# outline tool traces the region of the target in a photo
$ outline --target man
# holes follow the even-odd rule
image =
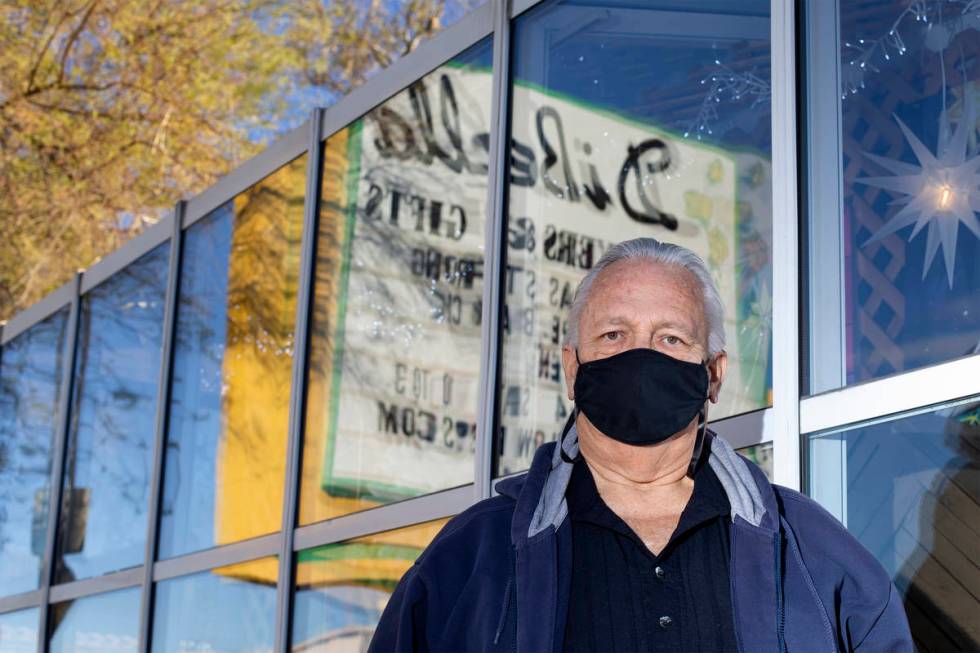
[[[568,392],[576,407],[560,442],[540,446],[527,473],[498,483],[499,496],[478,503],[450,522],[402,579],[386,608],[371,645],[371,651],[885,651],[913,651],[901,600],[881,566],[830,514],[797,492],[770,484],[761,471],[705,428],[709,403],[717,403],[726,371],[722,303],[705,264],[689,250],[650,239],[636,239],[613,246],[582,281],[575,295],[562,357]]]

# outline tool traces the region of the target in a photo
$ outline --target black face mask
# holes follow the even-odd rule
[[[599,431],[615,440],[632,445],[649,445],[664,441],[684,428],[700,413],[699,437],[704,427],[704,404],[708,397],[708,372],[706,364],[685,362],[649,348],[639,348],[625,351],[610,357],[579,364],[574,386],[576,408],[582,411]]]

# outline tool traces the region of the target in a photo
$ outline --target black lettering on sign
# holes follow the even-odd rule
[[[417,247],[412,249],[411,255],[410,270],[413,276],[443,283],[456,287],[472,289],[476,278],[482,278],[482,260],[476,259],[461,258],[451,254],[445,254],[435,247],[429,247],[421,248]]]
[[[510,150],[510,183],[515,186],[524,187],[532,187],[536,184],[537,178],[537,167],[534,150],[530,147],[512,138]]]
[[[583,171],[583,177],[589,180],[588,182],[583,182],[582,186],[586,196],[599,211],[603,211],[606,207],[612,203],[612,199],[603,185],[594,163],[590,161],[581,161],[580,165]],[[592,155],[592,147],[590,143],[586,142],[582,145],[582,150],[587,157]]]
[[[518,217],[511,217],[508,221],[508,248],[512,251],[520,251],[525,250],[529,252],[533,252],[535,247],[535,226],[533,221],[529,217],[520,216]]]
[[[560,350],[550,347],[546,347],[538,343],[538,357],[539,361],[538,372],[538,378],[554,382],[560,382],[561,378],[561,361]]]
[[[431,316],[438,323],[445,323],[454,326],[458,326],[462,324],[462,297],[453,293],[443,292],[437,289],[430,289],[430,296],[433,302],[431,309]]]
[[[434,412],[409,406],[403,406],[393,403],[389,404],[379,400],[377,404],[378,412],[378,432],[417,439],[426,442],[435,442],[440,420]]]
[[[412,127],[398,112],[387,106],[381,106],[369,114],[369,118],[374,122],[378,129],[379,135],[373,142],[382,158],[394,158],[398,160],[406,160],[420,155]]]
[[[448,204],[416,193],[411,193],[402,188],[390,188],[386,189],[374,182],[368,182],[367,198],[363,212],[366,220],[377,220],[383,218],[384,199],[387,195],[387,223],[392,226],[458,241],[465,235],[468,223],[466,211],[463,206],[453,203]],[[402,217],[408,218],[403,224]]]
[[[555,108],[547,105],[539,108],[536,113],[536,120],[537,134],[540,145],[545,154],[545,158],[542,168],[542,179],[547,189],[558,198],[574,202],[579,202],[579,192],[571,169],[561,117]],[[554,123],[557,134],[557,145],[560,151],[560,157],[545,132],[545,119],[549,119]],[[558,182],[550,171],[560,162],[564,182]]]
[[[530,389],[517,385],[507,385],[503,390],[503,398],[501,410],[503,415],[515,417],[520,416],[528,416],[530,411],[529,407],[531,395]]]
[[[601,252],[602,243],[591,236],[583,235],[567,230],[561,230],[550,224],[545,226],[544,249],[544,255],[547,260],[563,264],[576,269],[587,270],[592,268]]]
[[[637,146],[629,146],[627,157],[621,169],[618,182],[619,199],[623,209],[630,218],[645,224],[658,224],[675,231],[678,226],[677,218],[670,214],[663,212],[655,206],[648,194],[649,188],[654,186],[653,181],[647,176],[660,173],[668,169],[672,163],[667,144],[659,138],[653,138],[644,141]],[[639,211],[629,203],[626,194],[627,182],[632,174],[636,191],[643,209]],[[657,154],[656,158],[652,157],[653,152]]]

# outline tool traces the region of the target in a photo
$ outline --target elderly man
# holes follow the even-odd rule
[[[705,428],[709,403],[716,403],[726,374],[722,302],[704,263],[686,248],[639,238],[613,246],[581,282],[575,296],[562,358],[569,397],[576,405],[559,443],[541,445],[527,474],[500,482],[497,497],[480,502],[451,521],[403,578],[385,610],[371,645],[372,651],[854,651],[913,651],[901,601],[882,567],[832,516],[800,493],[770,484],[762,472]]]

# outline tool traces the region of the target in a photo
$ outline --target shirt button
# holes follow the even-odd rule
[[[658,579],[663,579],[665,575],[665,572],[663,568],[659,566],[657,566],[654,571],[655,571],[655,574]]]
[[[671,617],[667,616],[661,616],[659,619],[659,624],[661,628],[665,629],[669,627],[672,623]]]

